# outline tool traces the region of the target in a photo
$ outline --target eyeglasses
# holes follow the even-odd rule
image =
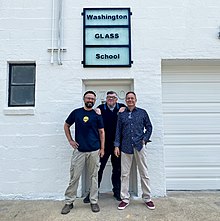
[[[107,99],[116,99],[118,97],[112,96],[107,96]]]

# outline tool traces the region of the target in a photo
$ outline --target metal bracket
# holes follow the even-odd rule
[[[65,48],[59,48],[61,49],[56,48],[50,49],[52,48],[48,48],[47,51],[50,52],[53,50],[54,52],[58,52],[56,51],[61,50],[62,52],[66,52],[68,50]]]

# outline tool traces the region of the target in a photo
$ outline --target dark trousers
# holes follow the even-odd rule
[[[112,170],[112,174],[111,179],[113,187],[113,189],[112,189],[114,193],[115,194],[120,196],[121,178],[121,158],[114,155],[114,150],[108,151],[106,147],[104,156],[101,159],[100,157],[100,162],[101,164],[98,173],[98,187],[100,187],[100,185],[105,167],[110,156],[111,156]]]

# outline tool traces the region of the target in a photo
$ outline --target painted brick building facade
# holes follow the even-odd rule
[[[63,131],[63,122],[72,109],[82,106],[82,95],[86,89],[95,89],[99,97],[99,101],[103,99],[105,89],[111,88],[116,90],[123,100],[124,92],[129,89],[135,90],[138,100],[137,105],[147,110],[150,116],[154,128],[152,138],[152,142],[149,146],[149,157],[148,162],[153,196],[164,196],[167,189],[220,189],[220,147],[220,97],[220,40],[218,39],[220,2],[216,0],[185,1],[147,1],[143,0],[135,1],[77,1],[63,0],[62,13],[61,42],[57,33],[59,26],[58,1],[54,0],[54,20],[52,1],[32,0],[3,0],[0,4],[0,133],[0,198],[44,198],[61,199],[69,179],[69,171],[71,151]],[[84,68],[81,62],[83,58],[83,18],[81,14],[84,8],[106,8],[127,7],[131,9],[131,52],[133,64],[130,68]],[[11,64],[34,64],[36,68],[34,106],[25,107],[21,106],[9,106],[9,76]],[[60,56],[55,49],[51,64],[51,55],[52,35],[54,49],[61,45]],[[135,193],[140,196],[140,183],[138,179]],[[79,187],[79,197],[83,191],[83,181]]]

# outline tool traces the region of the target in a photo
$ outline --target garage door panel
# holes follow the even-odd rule
[[[163,87],[163,101],[164,103],[169,102],[171,99],[173,103],[178,102],[176,103],[187,102],[216,102],[220,102],[220,97],[216,96],[216,93],[220,95],[220,82],[218,83],[167,83]]]
[[[186,102],[184,103],[164,103],[163,106],[163,112],[166,114],[186,113],[220,113],[220,103],[214,103],[208,102],[204,104],[205,103],[192,103]]]
[[[176,82],[172,83],[168,82],[163,87],[164,92],[163,97],[165,97],[168,95],[178,91],[179,92],[183,94],[201,93],[203,94],[206,93],[212,94],[215,92],[219,92],[220,90],[219,85],[220,87],[220,82],[205,82],[207,83],[201,82],[190,83],[186,82]]]
[[[220,74],[219,69],[217,73],[212,73],[206,74],[208,73],[204,73],[198,72],[200,73],[184,72],[179,71],[177,75],[176,71],[175,73],[163,73],[162,79],[164,83],[177,83],[175,82],[193,83],[202,82],[207,83],[215,82],[213,83],[220,82]],[[198,77],[199,75],[199,79]]]
[[[187,134],[182,134],[181,136],[177,135],[173,135],[167,134],[164,138],[164,144],[166,149],[168,145],[191,145],[199,144],[204,145],[209,145],[211,144],[218,145],[219,149],[220,147],[220,134],[209,134],[211,135],[203,134],[199,134],[193,135],[195,134],[191,134],[185,135]]]
[[[212,95],[213,94],[206,94],[202,95],[198,94],[190,95],[191,94],[186,95],[177,93],[173,95],[167,95],[167,97],[163,98],[164,102],[169,102],[172,96],[173,102],[178,103],[201,103],[205,101],[208,103],[211,103],[220,102],[220,98]]]
[[[176,168],[168,167],[166,171],[166,177],[169,179],[177,178],[178,179],[182,178],[180,179],[186,178],[184,179],[192,178],[190,179],[200,178],[198,179],[205,178],[218,179],[218,177],[216,177],[216,174],[220,174],[220,168],[209,168],[203,167],[183,168]]]
[[[177,113],[173,114],[166,114],[164,117],[164,124],[166,125],[166,129],[165,133],[168,134],[172,133],[173,134],[183,134],[181,133],[187,134],[191,133],[198,134],[203,133],[207,134],[211,134],[220,133],[220,114],[204,114],[200,113],[194,114],[180,114]]]
[[[199,146],[180,146],[182,147],[173,146],[171,149],[168,145],[168,147],[166,147],[165,161],[165,165],[168,167],[176,166],[177,167],[195,167],[193,166],[202,167],[206,166],[210,167],[215,166],[219,166],[220,168],[220,148],[217,146],[207,146],[203,147]]]
[[[167,190],[216,190],[220,189],[220,179],[216,178],[214,179],[210,179],[204,178],[202,179],[167,179]]]

